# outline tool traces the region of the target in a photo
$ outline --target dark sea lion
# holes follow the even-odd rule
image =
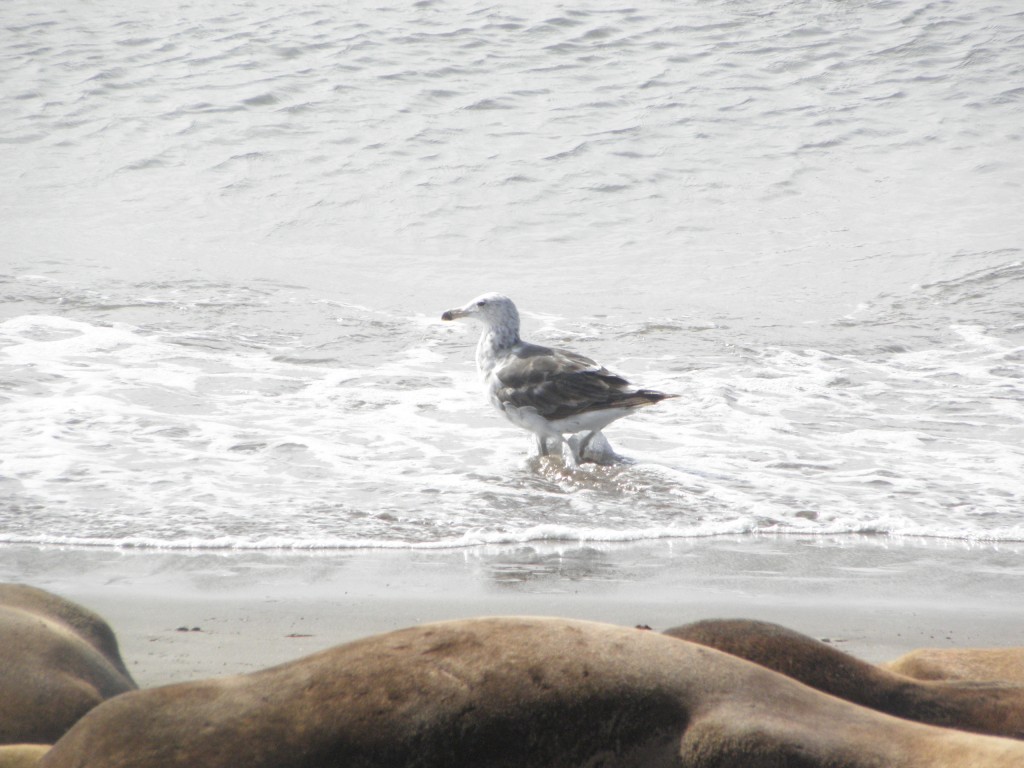
[[[715,650],[648,631],[564,619],[516,617],[467,620],[425,625],[357,641],[256,673],[173,685],[125,694],[94,708],[42,759],[41,768],[371,768],[591,767],[614,768],[710,768],[714,766],[829,768],[899,767],[904,768],[1020,768],[1024,763],[1024,743],[911,723],[828,696],[762,667]]]
[[[1008,647],[1004,648],[958,649],[920,649],[912,651],[892,661],[885,663],[882,667],[896,673],[922,680],[994,681],[1024,685],[1024,647]]]
[[[0,584],[0,647],[3,661],[0,665],[0,744],[36,743],[47,744],[55,742],[83,715],[102,701],[121,693],[137,689],[120,656],[115,635],[103,619],[83,607],[40,589],[16,584]]]
[[[784,674],[814,688],[863,706],[910,720],[993,735],[1024,738],[1024,686],[944,683],[925,683],[864,662],[825,643],[773,623],[748,620],[708,620],[665,630],[665,635],[718,649]]]

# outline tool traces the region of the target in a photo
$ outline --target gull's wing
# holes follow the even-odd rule
[[[652,391],[631,389],[626,379],[614,374],[587,357],[568,351],[521,343],[512,349],[507,358],[495,371],[497,385],[494,394],[503,405],[535,408],[538,413],[549,420],[557,420],[600,409],[641,406],[655,402],[667,396]]]

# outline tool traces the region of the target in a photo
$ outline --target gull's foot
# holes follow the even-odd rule
[[[561,453],[564,446],[564,440],[557,438],[543,436],[537,435],[535,439],[537,450],[537,456],[542,457],[552,455],[557,455]]]
[[[617,455],[602,432],[598,430],[576,434],[569,437],[568,442],[570,449],[578,463],[589,462],[601,465],[615,464],[623,458]]]

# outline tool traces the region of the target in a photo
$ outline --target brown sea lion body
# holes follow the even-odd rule
[[[16,744],[12,745],[0,745],[0,768],[36,768],[42,757],[50,749],[49,745],[25,744]]]
[[[1024,647],[1008,647],[1004,648],[961,649],[920,649],[912,651],[881,666],[890,671],[920,680],[971,681],[991,681],[1024,685]]]
[[[85,713],[108,698],[137,688],[120,657],[113,631],[99,616],[76,604],[39,589],[17,584],[0,584],[0,744],[38,743],[47,744],[55,742]]]
[[[953,683],[927,683],[904,676],[855,658],[825,643],[776,624],[749,620],[707,620],[666,630],[665,635],[718,649],[784,674],[814,688],[866,707],[900,717],[934,725],[1014,738],[1024,738],[1024,686],[1008,684],[988,685]]]
[[[42,760],[42,768],[235,768],[482,768],[626,767],[681,768],[796,766],[803,768],[1020,768],[1024,763],[1024,743],[921,725],[891,717],[827,696],[767,669],[717,651],[650,632],[582,621],[520,617],[467,620],[426,625],[361,640],[260,672],[133,692],[107,702],[87,714]]]

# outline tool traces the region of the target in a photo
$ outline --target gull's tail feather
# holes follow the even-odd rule
[[[655,404],[663,400],[678,397],[678,394],[663,393],[658,391],[642,389],[630,394],[628,398],[621,402],[620,404],[627,407],[637,407]]]

